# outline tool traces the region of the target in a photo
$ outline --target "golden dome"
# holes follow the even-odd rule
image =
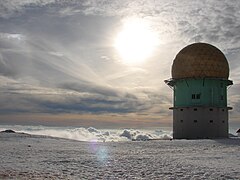
[[[196,78],[210,77],[217,78],[224,78],[228,79],[229,75],[229,67],[228,62],[226,58],[222,52],[219,49],[212,45],[204,43],[195,43],[190,45],[189,45],[182,49],[176,56],[173,63],[172,68],[172,78],[176,79],[185,78],[195,77]]]

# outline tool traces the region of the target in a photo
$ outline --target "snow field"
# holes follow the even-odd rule
[[[240,139],[236,138],[232,139],[206,140],[174,140],[138,141],[114,142],[107,142],[103,143],[97,142],[82,142],[71,140],[41,136],[10,134],[0,133],[0,179],[94,179],[239,179],[240,175]]]

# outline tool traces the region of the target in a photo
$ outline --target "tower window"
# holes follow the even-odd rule
[[[183,123],[183,120],[180,120],[181,123]]]
[[[197,123],[197,120],[192,121],[195,123]]]
[[[213,111],[213,109],[211,108],[208,110]]]
[[[192,94],[192,99],[196,99],[195,94]]]
[[[197,108],[194,108],[194,111],[197,111]]]
[[[221,110],[224,112],[224,109]]]
[[[213,123],[213,120],[208,121],[211,123]]]
[[[201,94],[192,94],[192,99],[200,99]]]

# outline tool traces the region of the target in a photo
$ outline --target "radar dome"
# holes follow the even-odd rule
[[[206,77],[219,78],[223,78],[228,79],[229,75],[229,67],[228,62],[225,56],[219,49],[212,45],[205,43],[195,43],[190,45],[189,45],[182,49],[176,56],[173,63],[172,68],[172,78],[174,79],[189,78],[202,78]]]

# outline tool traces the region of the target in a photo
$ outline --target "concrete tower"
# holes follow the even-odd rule
[[[174,90],[174,103],[172,108],[173,112],[173,138],[178,139],[187,138],[185,139],[208,138],[228,138],[228,111],[232,108],[227,106],[227,87],[233,84],[232,80],[228,80],[229,74],[229,66],[226,58],[222,52],[217,48],[209,44],[203,43],[195,43],[185,47],[178,53],[173,62],[172,69],[172,78],[164,82]]]

